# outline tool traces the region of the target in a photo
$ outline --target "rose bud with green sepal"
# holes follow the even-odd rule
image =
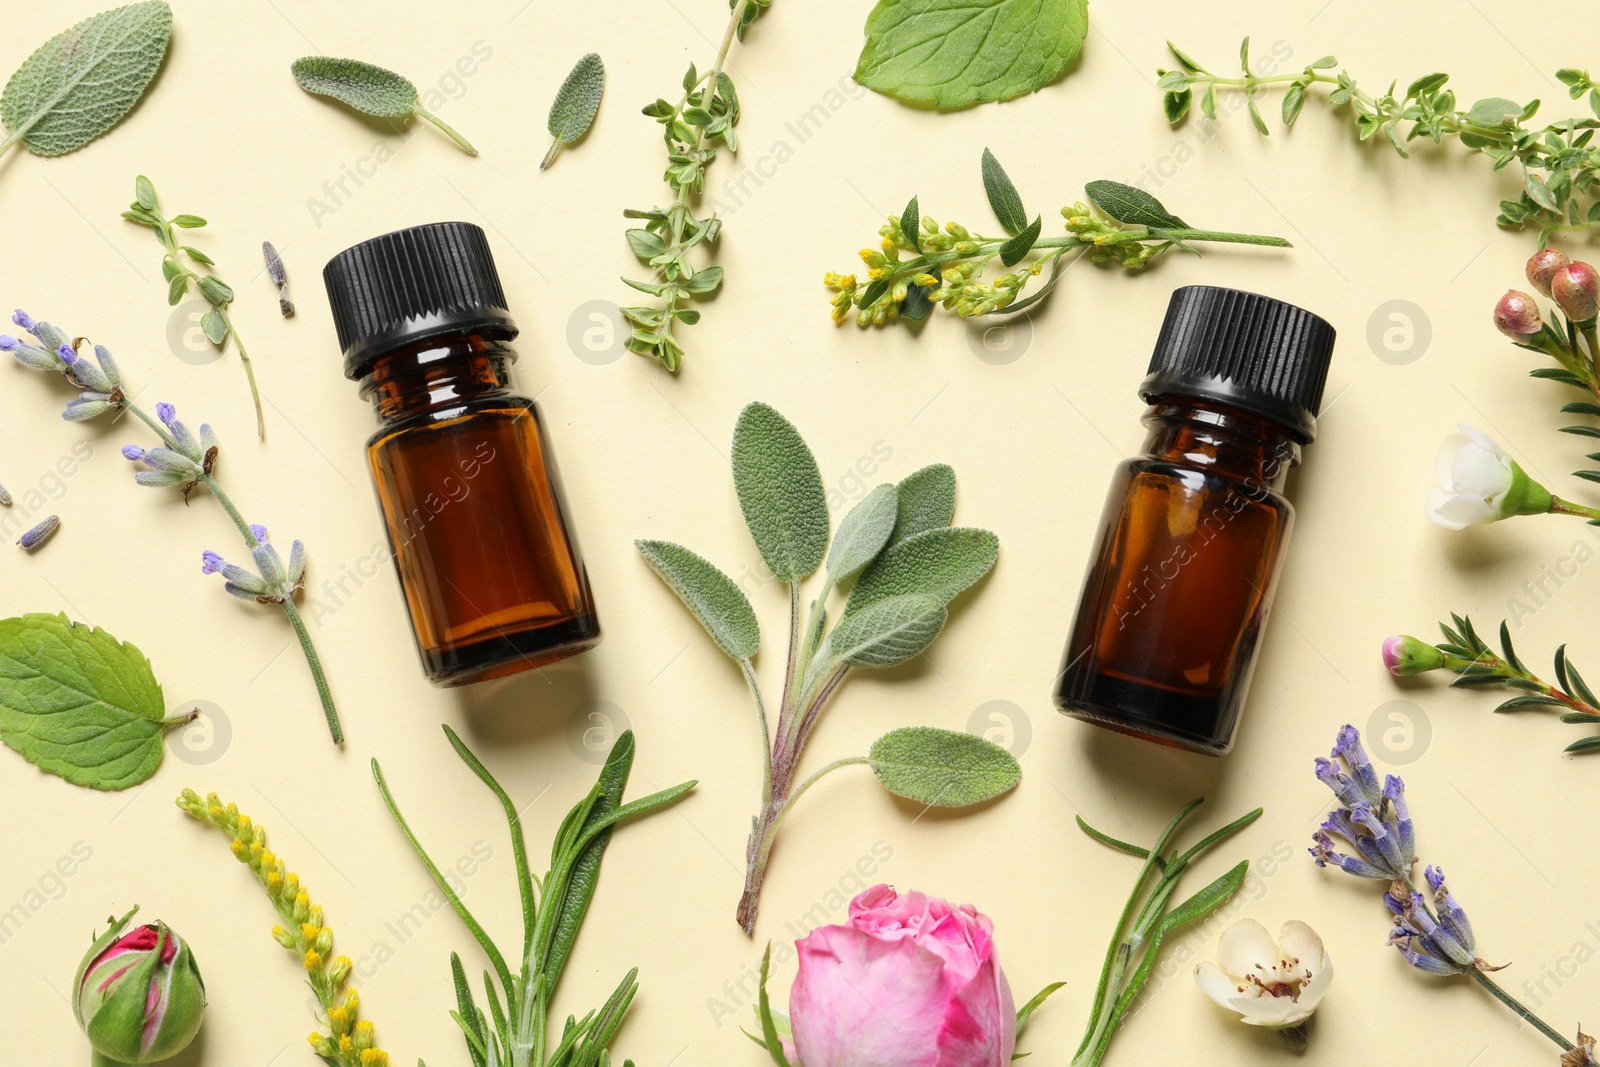
[[[94,1067],[122,1064],[143,1065],[167,1059],[187,1048],[201,1026],[206,1002],[203,980],[187,943],[162,922],[127,929],[137,907],[111,925],[94,943],[78,967],[74,982],[73,1011],[95,1050]]]

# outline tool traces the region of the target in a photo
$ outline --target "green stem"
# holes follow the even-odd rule
[[[28,128],[26,126],[22,128],[14,131],[2,142],[0,142],[0,155],[2,155],[25,136]]]
[[[214,310],[220,315],[239,352],[240,359],[244,367],[252,397],[258,426],[258,437],[265,442],[265,433],[264,418],[261,399],[250,358],[244,343],[228,312],[224,306],[214,306]]]
[[[855,756],[838,759],[826,765],[803,781],[783,803],[772,820],[769,833],[774,835],[791,808],[799,798],[824,776],[845,766],[870,764],[870,758],[863,756]]]
[[[308,630],[300,613],[291,599],[285,598],[280,603],[292,626],[298,639],[315,683],[334,745],[342,747],[344,739],[341,725],[324,671]]]
[[[456,143],[463,151],[472,156],[477,156],[478,152],[461,134],[441,119],[419,105],[413,105],[413,113],[436,126]]]
[[[770,804],[772,798],[773,778],[773,753],[770,726],[763,695],[752,663],[749,658],[740,660],[740,666],[756,705],[762,734],[763,772],[763,806]]]
[[[1552,494],[1552,501],[1548,513],[1577,516],[1592,520],[1600,519],[1600,510],[1573,502]]]
[[[1570,1051],[1575,1047],[1572,1043],[1542,1020],[1539,1016],[1523,1005],[1489,977],[1482,969],[1475,967],[1469,969],[1466,973],[1498,1000],[1564,1051]]]

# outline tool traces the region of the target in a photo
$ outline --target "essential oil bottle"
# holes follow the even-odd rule
[[[356,245],[330,260],[323,272],[347,374],[374,405],[380,427],[367,443],[367,459],[425,674],[437,685],[454,686],[506,676],[587,650],[601,639],[590,587],[536,403],[512,392],[509,377],[517,334],[484,232],[472,223],[446,222],[399,230]]]
[[[1149,406],[1143,451],[1116,469],[1054,694],[1057,707],[1069,715],[1134,736],[1207,754],[1223,755],[1233,743],[1295,514],[1283,492],[1288,473],[1312,439],[1336,332],[1326,321],[1298,307],[1254,293],[1195,285],[1174,292],[1140,393]]]

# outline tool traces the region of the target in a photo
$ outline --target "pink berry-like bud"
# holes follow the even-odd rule
[[[1594,320],[1600,311],[1600,276],[1590,264],[1579,261],[1568,264],[1556,272],[1551,278],[1551,295],[1564,314],[1572,321],[1582,323]]]
[[[1382,645],[1382,656],[1385,667],[1394,675],[1403,676],[1427,672],[1444,666],[1446,662],[1444,654],[1436,647],[1411,636],[1400,635],[1387,638]]]
[[[1558,249],[1546,248],[1540,250],[1530,257],[1526,266],[1526,278],[1536,289],[1547,297],[1552,295],[1551,280],[1554,274],[1571,262],[1570,258]]]
[[[1508,290],[1497,303],[1494,312],[1494,321],[1498,330],[1515,341],[1524,342],[1542,329],[1542,318],[1535,298],[1521,291]]]

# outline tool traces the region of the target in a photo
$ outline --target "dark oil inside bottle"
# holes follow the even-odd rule
[[[1144,418],[1150,430],[1144,453],[1120,466],[1109,490],[1100,533],[1057,684],[1056,703],[1066,713],[1128,734],[1218,756],[1229,749],[1248,687],[1294,509],[1280,493],[1287,471],[1299,459],[1299,446],[1271,422],[1219,404],[1188,400],[1158,403]]]
[[[430,341],[381,358],[363,383],[363,392],[375,401],[384,426],[368,441],[368,459],[425,672],[436,684],[459,685],[501,677],[576,654],[598,644],[600,630],[576,538],[569,526],[557,472],[535,404],[506,390],[510,348],[477,336]]]

